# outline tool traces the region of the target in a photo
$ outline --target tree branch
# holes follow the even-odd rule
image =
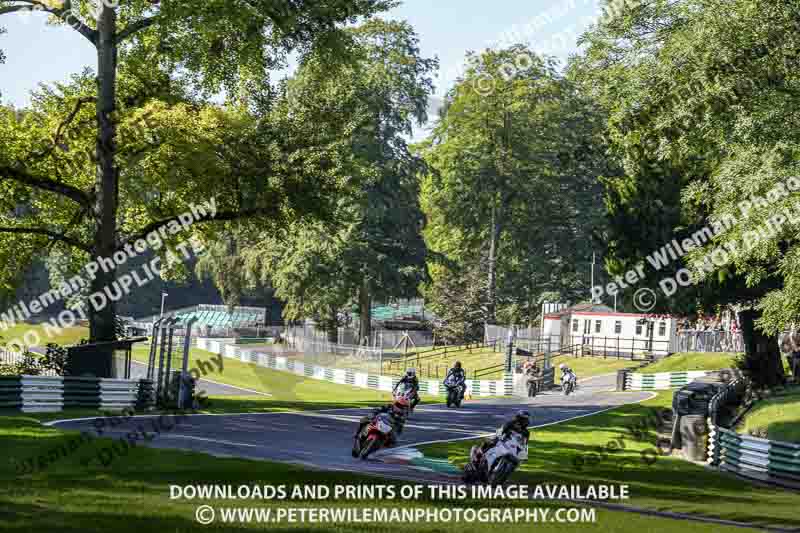
[[[229,211],[217,212],[215,217],[208,215],[194,220],[194,223],[199,223],[211,221],[228,221],[255,217],[274,214],[275,208],[254,208],[249,210]],[[126,245],[139,239],[143,239],[149,234],[157,231],[172,222],[179,221],[179,216],[177,215],[150,224],[146,226],[136,234],[130,236],[119,245],[118,250]]]
[[[53,15],[82,35],[94,45],[97,46],[97,31],[91,28],[83,22],[73,13],[71,0],[65,0],[61,9],[50,7],[41,0],[12,0],[28,5],[17,5],[0,8],[0,15],[24,10],[33,11],[41,11]]]
[[[42,159],[50,155],[58,145],[63,134],[63,130],[74,120],[80,110],[85,104],[93,103],[97,100],[93,97],[82,97],[77,100],[75,107],[65,120],[61,122],[56,131],[52,145],[50,148],[39,154],[33,154],[29,159],[33,159],[37,160]]]
[[[81,205],[88,206],[91,202],[91,196],[77,188],[67,184],[37,177],[17,168],[0,166],[0,180],[7,178],[38,189],[55,193],[68,198]]]
[[[116,43],[118,44],[129,38],[138,32],[151,26],[158,21],[158,15],[149,17],[132,23],[118,33],[116,39]]]
[[[50,237],[50,238],[91,253],[92,250],[90,246],[80,241],[54,231],[49,230],[42,228],[18,227],[0,227],[0,233],[22,234],[35,235],[42,235]]]

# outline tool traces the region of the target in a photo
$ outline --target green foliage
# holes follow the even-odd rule
[[[428,304],[432,308],[438,319],[434,325],[437,343],[448,345],[469,343],[484,340],[484,326],[487,321],[488,286],[485,267],[473,266],[460,271],[444,271],[428,292]]]
[[[48,343],[46,346],[46,351],[40,360],[40,364],[43,370],[53,370],[57,375],[62,376],[66,375],[65,369],[68,363],[68,349],[53,343]]]
[[[412,123],[426,121],[427,98],[432,90],[431,74],[437,62],[420,56],[416,34],[407,23],[374,20],[351,30],[354,43],[351,63],[335,67],[327,63],[324,56],[309,56],[294,77],[287,82],[287,107],[293,116],[300,114],[310,130],[320,131],[320,123],[305,112],[307,108],[347,109],[350,116],[343,149],[352,154],[352,166],[333,168],[338,179],[349,186],[346,192],[326,201],[335,200],[333,222],[301,219],[277,231],[264,231],[263,227],[241,226],[229,241],[216,244],[211,253],[200,261],[199,272],[216,280],[227,300],[233,300],[246,289],[273,286],[276,296],[287,302],[283,312],[286,319],[317,318],[327,330],[339,325],[339,311],[360,294],[369,299],[414,295],[419,284],[428,278],[425,268],[426,248],[420,233],[425,222],[419,206],[417,182],[422,162],[410,153],[403,136],[411,133]]]
[[[665,302],[674,310],[685,310],[696,303],[757,302],[763,313],[758,325],[773,335],[797,319],[800,308],[795,266],[797,221],[788,222],[763,239],[753,240],[752,232],[767,229],[769,218],[793,206],[800,197],[794,193],[744,216],[739,205],[756,195],[763,196],[776,184],[797,173],[798,147],[796,109],[800,95],[797,88],[798,42],[796,3],[773,0],[763,2],[706,0],[654,1],[623,11],[619,16],[597,26],[583,38],[588,50],[575,66],[608,113],[608,137],[626,172],[605,180],[608,207],[612,216],[611,269],[622,271],[671,239],[681,240],[700,228],[733,217],[737,224],[693,251],[683,263],[677,262],[670,271],[689,265],[699,286],[681,291],[673,301]],[[719,247],[737,247],[729,259],[711,262],[709,254]]]
[[[395,5],[390,0],[321,0],[280,3],[216,0],[206,2],[131,0],[117,6],[85,0],[34,2],[0,0],[0,15],[10,16],[31,9],[50,13],[50,23],[68,25],[97,50],[97,68],[74,76],[67,82],[39,88],[29,109],[18,111],[0,107],[0,193],[4,215],[0,216],[0,256],[13,266],[0,273],[0,287],[7,289],[20,279],[18,268],[51,253],[55,280],[76,273],[89,257],[110,256],[136,238],[168,224],[192,204],[214,198],[219,210],[213,223],[194,228],[194,235],[210,241],[232,221],[251,217],[266,232],[303,218],[327,218],[334,213],[340,191],[359,182],[350,139],[363,119],[351,106],[353,99],[327,98],[321,106],[312,93],[288,95],[282,83],[271,80],[271,72],[286,67],[290,57],[320,65],[351,64],[356,35],[348,26]],[[114,339],[114,306],[90,314],[92,340]],[[92,282],[93,292],[112,282],[113,273],[105,273]],[[175,279],[185,275],[185,266],[174,265],[162,274]],[[174,249],[176,242],[170,242],[159,253]],[[225,97],[224,106],[216,102],[219,93]],[[322,84],[327,73],[317,68]]]
[[[539,313],[538,298],[544,291],[557,291],[572,299],[581,293],[588,294],[586,279],[593,244],[599,249],[597,238],[604,226],[597,176],[606,168],[602,150],[602,116],[591,102],[579,94],[573,82],[558,73],[553,59],[542,58],[521,44],[501,50],[489,50],[469,58],[465,74],[449,93],[433,135],[420,148],[430,169],[422,186],[422,204],[430,222],[425,234],[429,246],[455,263],[475,262],[475,250],[482,250],[481,258],[487,265],[488,286],[487,319],[530,320]],[[529,67],[510,76],[506,65],[522,65]],[[435,279],[444,270],[447,266],[439,265],[433,269]]]

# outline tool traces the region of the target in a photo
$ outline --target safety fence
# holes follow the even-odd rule
[[[748,385],[745,379],[739,375],[715,395],[709,402],[707,463],[722,470],[727,471],[755,480],[800,490],[800,444],[776,441],[740,434],[731,429],[752,404],[746,404],[742,412],[731,420],[726,420],[724,415],[729,415],[736,410],[731,407],[741,407],[748,394],[746,390]]]
[[[245,363],[250,363],[274,370],[288,372],[308,378],[327,381],[339,384],[390,392],[398,382],[398,377],[346,369],[326,367],[308,363],[286,356],[266,352],[261,349],[220,343],[218,339],[210,340],[198,337],[198,347],[227,357],[237,359]],[[474,396],[514,396],[513,374],[507,374],[500,380],[466,380],[467,394]],[[431,395],[446,395],[446,389],[439,380],[420,379],[420,393]]]
[[[144,409],[153,405],[154,398],[152,382],[148,380],[131,380],[79,377],[12,376],[14,377],[0,377],[0,408],[20,410],[24,412],[57,412],[67,408],[83,408],[117,410],[129,407]]]
[[[675,352],[740,352],[744,351],[744,344],[741,332],[735,332],[720,330],[680,330],[676,334]]]
[[[732,430],[712,424],[710,428],[708,450],[708,463],[721,469],[754,479],[776,483],[800,489],[800,445],[742,435]]]
[[[630,372],[626,372],[624,381],[625,385],[624,390],[666,390],[683,386],[699,378],[712,374],[714,372],[708,371],[682,371],[678,372],[668,372],[648,374]]]

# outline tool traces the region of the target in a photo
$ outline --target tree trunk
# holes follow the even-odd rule
[[[768,388],[785,383],[785,376],[778,344],[777,336],[767,336],[755,327],[755,322],[761,315],[760,311],[749,310],[739,313],[745,350],[744,370],[757,388]]]
[[[366,278],[365,277],[359,292],[359,312],[360,316],[359,335],[359,344],[364,343],[365,339],[368,344],[371,337],[371,303],[372,303]]]
[[[116,92],[117,59],[116,30],[117,23],[115,9],[103,2],[97,22],[98,40],[97,44],[98,56],[98,91],[96,107],[98,130],[96,145],[97,166],[95,188],[95,203],[93,207],[93,213],[95,221],[94,250],[95,257],[112,258],[116,248],[116,234],[118,195],[118,172],[114,159],[116,148],[115,100]],[[108,299],[98,299],[102,301],[107,300],[104,305],[89,305],[90,335],[93,342],[115,340],[115,302]],[[114,283],[116,273],[114,269],[100,270],[96,278],[92,280],[91,287],[93,293],[101,292]]]
[[[487,307],[487,311],[486,322],[490,324],[495,323],[496,317],[496,282],[497,260],[501,227],[500,217],[497,206],[493,205],[491,211],[491,222],[489,247],[488,268]]]
[[[327,334],[328,342],[336,344],[338,341],[338,323],[337,313],[336,309],[330,309],[330,316],[328,320]]]

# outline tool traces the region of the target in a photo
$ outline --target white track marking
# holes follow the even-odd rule
[[[262,446],[257,445],[223,440],[207,438],[186,435],[176,434],[165,434],[159,438],[176,439],[181,439],[194,440],[228,445],[245,447],[258,448]]]
[[[602,413],[627,405],[637,404],[655,398],[658,394],[654,392],[650,392],[651,396],[637,401],[624,404],[617,405],[600,410],[578,415],[568,418],[533,426],[529,426],[529,429],[536,429],[566,422],[577,419]],[[470,436],[465,438],[449,439],[443,439],[405,445],[398,446],[390,449],[393,450],[411,448],[425,445],[470,440]],[[477,437],[488,437],[494,435],[494,432],[477,435]]]

